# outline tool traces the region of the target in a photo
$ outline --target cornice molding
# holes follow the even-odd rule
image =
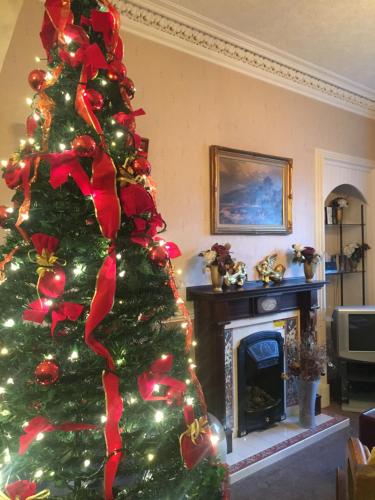
[[[180,8],[167,0],[149,1],[130,0],[123,3],[122,13],[124,17],[122,25],[126,31],[152,40],[237,71],[313,98],[360,115],[375,119],[375,92],[350,80],[249,37],[194,13],[186,9]]]

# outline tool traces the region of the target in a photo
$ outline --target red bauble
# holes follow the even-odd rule
[[[126,77],[122,83],[122,84],[125,89],[126,93],[130,99],[133,99],[136,91],[134,83],[130,78]]]
[[[135,175],[150,175],[151,171],[151,165],[146,158],[142,157],[136,157],[130,165]]]
[[[107,72],[107,76],[109,80],[114,81],[118,81],[122,82],[125,78],[127,73],[126,68],[124,64],[118,61],[113,61],[113,62],[109,64],[109,68]]]
[[[153,248],[152,248],[149,253],[149,257],[151,261],[160,267],[164,267],[167,263],[169,258],[168,253],[164,247],[162,246],[157,246]]]
[[[78,136],[73,140],[72,145],[73,149],[77,152],[78,156],[85,157],[92,157],[95,153],[96,148],[96,144],[94,140],[91,136],[87,135],[81,135],[83,136]]]
[[[45,71],[40,69],[36,69],[36,70],[31,71],[28,77],[28,81],[32,89],[38,92],[41,90],[42,86],[45,81],[46,73]]]
[[[104,103],[104,99],[101,93],[93,89],[87,89],[86,91],[86,95],[93,111],[100,111],[102,108]]]
[[[36,382],[41,385],[49,385],[53,384],[58,380],[59,376],[59,366],[53,361],[45,360],[36,367],[35,372]]]

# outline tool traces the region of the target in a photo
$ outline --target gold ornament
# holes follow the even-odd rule
[[[281,264],[276,265],[277,254],[273,254],[265,257],[256,267],[261,279],[265,285],[268,285],[270,281],[276,282],[281,282],[283,278],[286,268]]]

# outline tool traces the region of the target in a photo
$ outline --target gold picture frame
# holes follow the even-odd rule
[[[283,235],[292,233],[292,173],[293,159],[233,149],[214,145],[210,147],[210,184],[211,234],[272,234]]]

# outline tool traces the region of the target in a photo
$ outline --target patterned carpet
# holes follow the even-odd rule
[[[351,426],[343,430],[337,432],[297,453],[278,462],[234,484],[231,488],[231,500],[263,500],[267,499],[284,500],[335,500],[335,474],[337,466],[343,466],[345,462],[346,444],[348,436],[358,436],[358,413],[351,413],[343,412],[336,404],[328,409],[335,413],[347,416],[351,419]]]

